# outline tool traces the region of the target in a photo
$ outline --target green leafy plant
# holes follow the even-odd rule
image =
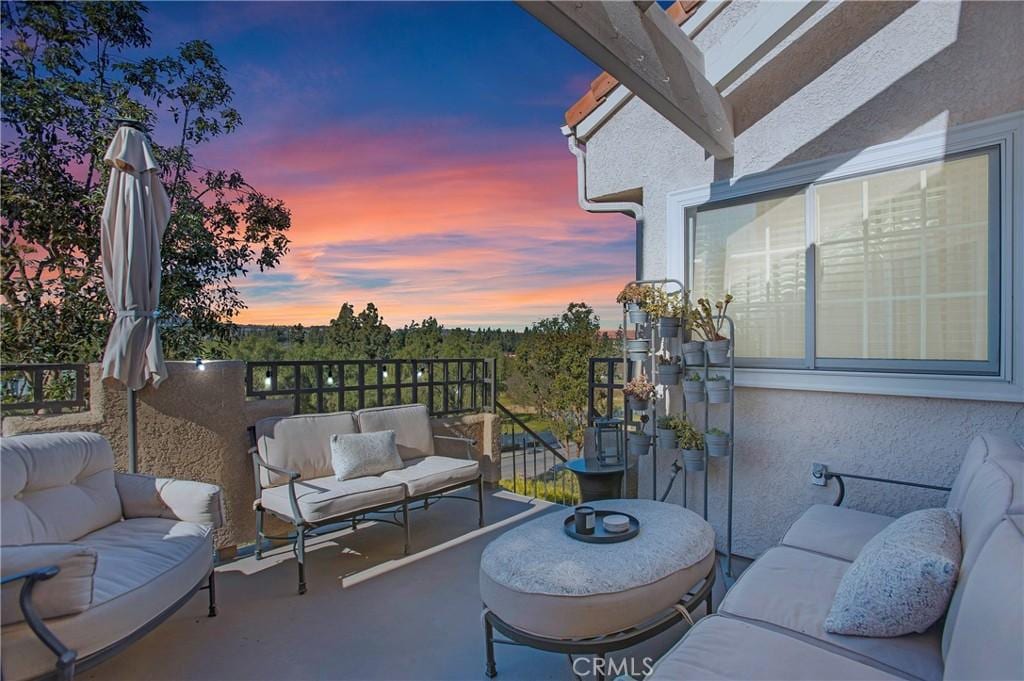
[[[626,396],[638,400],[648,400],[654,397],[655,393],[655,387],[644,374],[640,374],[628,382],[624,388],[623,391]]]
[[[722,375],[709,375],[707,379],[707,383],[713,383],[727,381],[726,377]]]
[[[657,428],[664,430],[677,430],[682,422],[681,418],[671,415],[667,415],[658,418],[657,423]]]
[[[704,439],[702,434],[686,419],[681,419],[674,430],[675,430],[678,442],[681,449],[696,450],[704,450]]]
[[[689,312],[689,328],[694,331],[706,341],[727,340],[721,333],[721,329],[724,323],[728,306],[733,300],[732,294],[726,294],[722,301],[715,302],[713,311],[711,303],[708,298],[699,298],[696,304]]]
[[[698,372],[694,371],[689,374],[685,376],[684,381],[698,383],[703,381],[702,376]]]
[[[648,289],[647,297],[640,303],[642,308],[653,317],[687,318],[691,312],[690,295],[688,290],[668,292],[662,286]]]
[[[728,433],[718,428],[712,428],[707,431],[706,435],[709,435],[723,437],[728,437]]]
[[[622,304],[631,304],[644,305],[651,296],[653,289],[634,283],[627,285],[621,290],[616,299],[616,302]]]

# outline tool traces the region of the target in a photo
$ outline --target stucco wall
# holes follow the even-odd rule
[[[198,371],[191,362],[168,362],[169,376],[157,390],[149,386],[138,394],[138,472],[147,474],[208,482],[222,487],[226,526],[217,532],[216,546],[225,550],[254,541],[255,524],[252,506],[255,494],[247,428],[263,417],[292,414],[294,404],[290,399],[246,401],[244,384],[245,364],[239,361],[207,361],[205,371]],[[119,470],[127,470],[127,400],[124,386],[114,381],[102,381],[100,364],[90,365],[90,410],[84,413],[4,418],[2,431],[5,436],[25,433],[81,430],[100,433],[112,443]],[[486,480],[491,481],[498,466],[492,461],[499,456],[500,418],[491,414],[474,414],[431,421],[435,433],[471,437],[478,441],[473,453],[482,463]],[[463,457],[465,450],[451,451],[442,447],[437,453]],[[268,526],[267,532],[276,532],[283,528]]]
[[[830,2],[724,93],[733,108],[737,135],[735,158],[719,162],[635,97],[588,140],[588,188],[591,199],[642,188],[645,210],[644,277],[665,276],[667,193],[832,155],[840,160],[868,146],[1024,109],[1024,39],[1024,3],[950,3]],[[1024,439],[1022,406],[1013,404],[741,388],[736,396],[736,552],[754,556],[778,540],[794,517],[809,504],[830,500],[835,492],[807,484],[811,462],[820,461],[837,470],[879,474],[941,484],[951,482],[971,435],[981,429],[1004,430]],[[894,514],[941,501],[941,495],[916,494],[865,484],[852,486],[848,498],[854,507]],[[703,50],[713,46],[740,16],[752,10],[752,3],[733,2],[694,40]],[[715,462],[712,473],[712,515],[721,530],[725,507],[717,508],[723,463]],[[671,461],[661,456],[659,484],[664,489]],[[691,508],[700,508],[699,491],[691,479]],[[640,489],[650,490],[649,461]]]

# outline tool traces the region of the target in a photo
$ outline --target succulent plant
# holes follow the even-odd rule
[[[686,419],[681,419],[675,428],[676,434],[680,448],[691,450],[703,450],[704,446],[704,439],[702,434]]]
[[[698,372],[694,371],[689,374],[685,376],[684,380],[688,382],[700,382],[703,380],[701,376]]]
[[[625,386],[623,391],[626,396],[639,400],[648,400],[655,396],[656,388],[644,374],[640,374],[628,382]]]
[[[616,301],[621,304],[634,304],[643,305],[650,298],[652,289],[635,283],[632,283],[625,286],[617,296]]]

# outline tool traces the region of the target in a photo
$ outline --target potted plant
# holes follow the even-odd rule
[[[671,355],[667,350],[659,352],[656,356],[656,383],[660,385],[678,385],[681,372],[681,367],[679,363],[679,358]]]
[[[636,362],[641,362],[646,360],[650,349],[650,340],[645,338],[633,338],[625,341],[626,345],[626,349],[630,360]]]
[[[703,366],[704,362],[704,342],[700,340],[685,341],[682,345],[682,350],[685,364],[689,366]]]
[[[726,403],[730,401],[730,381],[722,375],[709,375],[706,382],[707,398],[710,403]]]
[[[668,450],[673,450],[678,448],[677,429],[681,420],[674,416],[663,416],[658,419],[656,427],[657,445],[659,449]]]
[[[727,360],[731,341],[720,333],[725,320],[726,311],[733,298],[730,294],[726,294],[722,301],[715,302],[713,311],[710,301],[706,298],[700,298],[691,312],[691,323],[694,329],[705,340],[704,347],[708,354],[708,358],[711,363],[723,363]],[[690,363],[689,358],[686,363]]]
[[[717,428],[712,428],[705,433],[704,438],[706,445],[707,452],[709,456],[720,457],[728,456],[730,436],[729,434]]]
[[[687,403],[694,403],[703,402],[705,398],[704,387],[704,382],[701,376],[698,372],[694,371],[689,373],[684,379],[683,384],[684,396]]]
[[[679,333],[684,313],[689,307],[689,292],[685,291],[668,293],[661,287],[650,289],[647,300],[642,305],[643,309],[648,312],[649,316],[658,320],[658,332],[660,338],[675,338]]]
[[[633,431],[628,433],[627,451],[630,456],[642,456],[648,453],[652,439],[652,436],[641,431]]]
[[[649,400],[653,398],[655,393],[655,387],[648,379],[645,375],[641,373],[628,382],[624,388],[623,391],[628,401],[630,409],[634,411],[646,411],[648,408]]]
[[[704,470],[704,440],[702,434],[688,421],[684,419],[679,422],[676,430],[678,445],[682,450],[685,470],[694,472]]]
[[[639,284],[632,283],[625,286],[616,298],[616,302],[625,305],[627,310],[629,323],[638,324],[646,324],[648,321],[648,312],[641,307],[646,303],[650,296],[650,289]]]

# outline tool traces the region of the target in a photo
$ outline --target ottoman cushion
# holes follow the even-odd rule
[[[562,523],[571,510],[554,512],[510,530],[492,542],[481,555],[480,594],[486,606],[505,623],[531,634],[558,639],[580,639],[610,634],[638,625],[670,608],[708,575],[714,564],[714,532],[700,516],[676,505],[646,500],[604,500],[587,504],[593,507],[632,514],[640,520],[641,530],[636,538],[616,544],[588,544],[566,536]]]

